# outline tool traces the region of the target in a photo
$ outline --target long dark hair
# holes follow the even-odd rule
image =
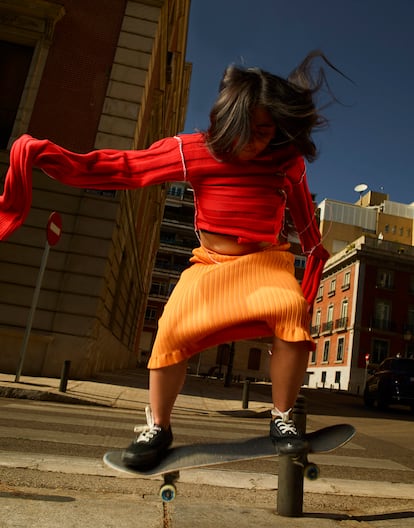
[[[222,159],[229,160],[236,158],[239,152],[251,141],[251,128],[250,123],[252,112],[257,106],[265,107],[272,117],[277,127],[276,135],[267,149],[273,151],[289,144],[294,144],[302,155],[309,161],[313,161],[317,156],[317,149],[311,137],[312,130],[327,126],[327,120],[319,112],[315,103],[315,95],[324,85],[334,100],[335,98],[331,92],[322,65],[316,71],[312,71],[313,61],[318,57],[327,65],[345,77],[325,56],[322,52],[317,50],[308,54],[298,67],[294,69],[286,79],[257,68],[248,68],[232,65],[226,69],[220,84],[219,94],[210,112],[210,125],[206,134],[206,142],[213,154]]]

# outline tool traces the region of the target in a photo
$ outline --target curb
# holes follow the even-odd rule
[[[76,404],[103,407],[112,407],[109,405],[103,404],[88,400],[84,400],[61,393],[57,393],[52,391],[36,390],[32,389],[12,388],[0,386],[0,397],[6,398],[23,399],[38,401],[50,401],[60,403]]]

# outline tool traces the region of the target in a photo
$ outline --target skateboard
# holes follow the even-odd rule
[[[112,451],[106,453],[103,458],[105,464],[116,470],[134,475],[152,477],[163,476],[164,482],[160,489],[160,496],[163,502],[170,502],[175,498],[176,492],[175,482],[179,477],[179,471],[184,470],[216,465],[239,461],[268,458],[280,455],[277,446],[273,444],[268,436],[261,436],[238,442],[204,443],[174,447],[170,448],[165,456],[158,465],[149,470],[139,471],[131,467],[126,466],[122,461],[122,450]],[[303,468],[303,475],[309,479],[314,480],[319,477],[319,470],[317,465],[308,461],[308,454],[334,451],[351,440],[355,433],[354,427],[348,424],[336,424],[306,434],[305,437],[308,442],[308,449],[300,454],[290,455],[294,462]]]

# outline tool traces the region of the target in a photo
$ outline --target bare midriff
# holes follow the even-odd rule
[[[206,249],[220,254],[237,256],[238,255],[244,255],[260,251],[273,244],[266,242],[238,243],[236,236],[219,234],[200,230],[199,233],[201,243]]]

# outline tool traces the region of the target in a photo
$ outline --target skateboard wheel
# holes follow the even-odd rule
[[[160,489],[159,494],[163,502],[170,502],[174,500],[176,495],[176,487],[172,484],[163,484]]]
[[[310,463],[304,469],[304,474],[307,479],[312,480],[316,480],[319,476],[320,472],[319,468],[316,464]]]

